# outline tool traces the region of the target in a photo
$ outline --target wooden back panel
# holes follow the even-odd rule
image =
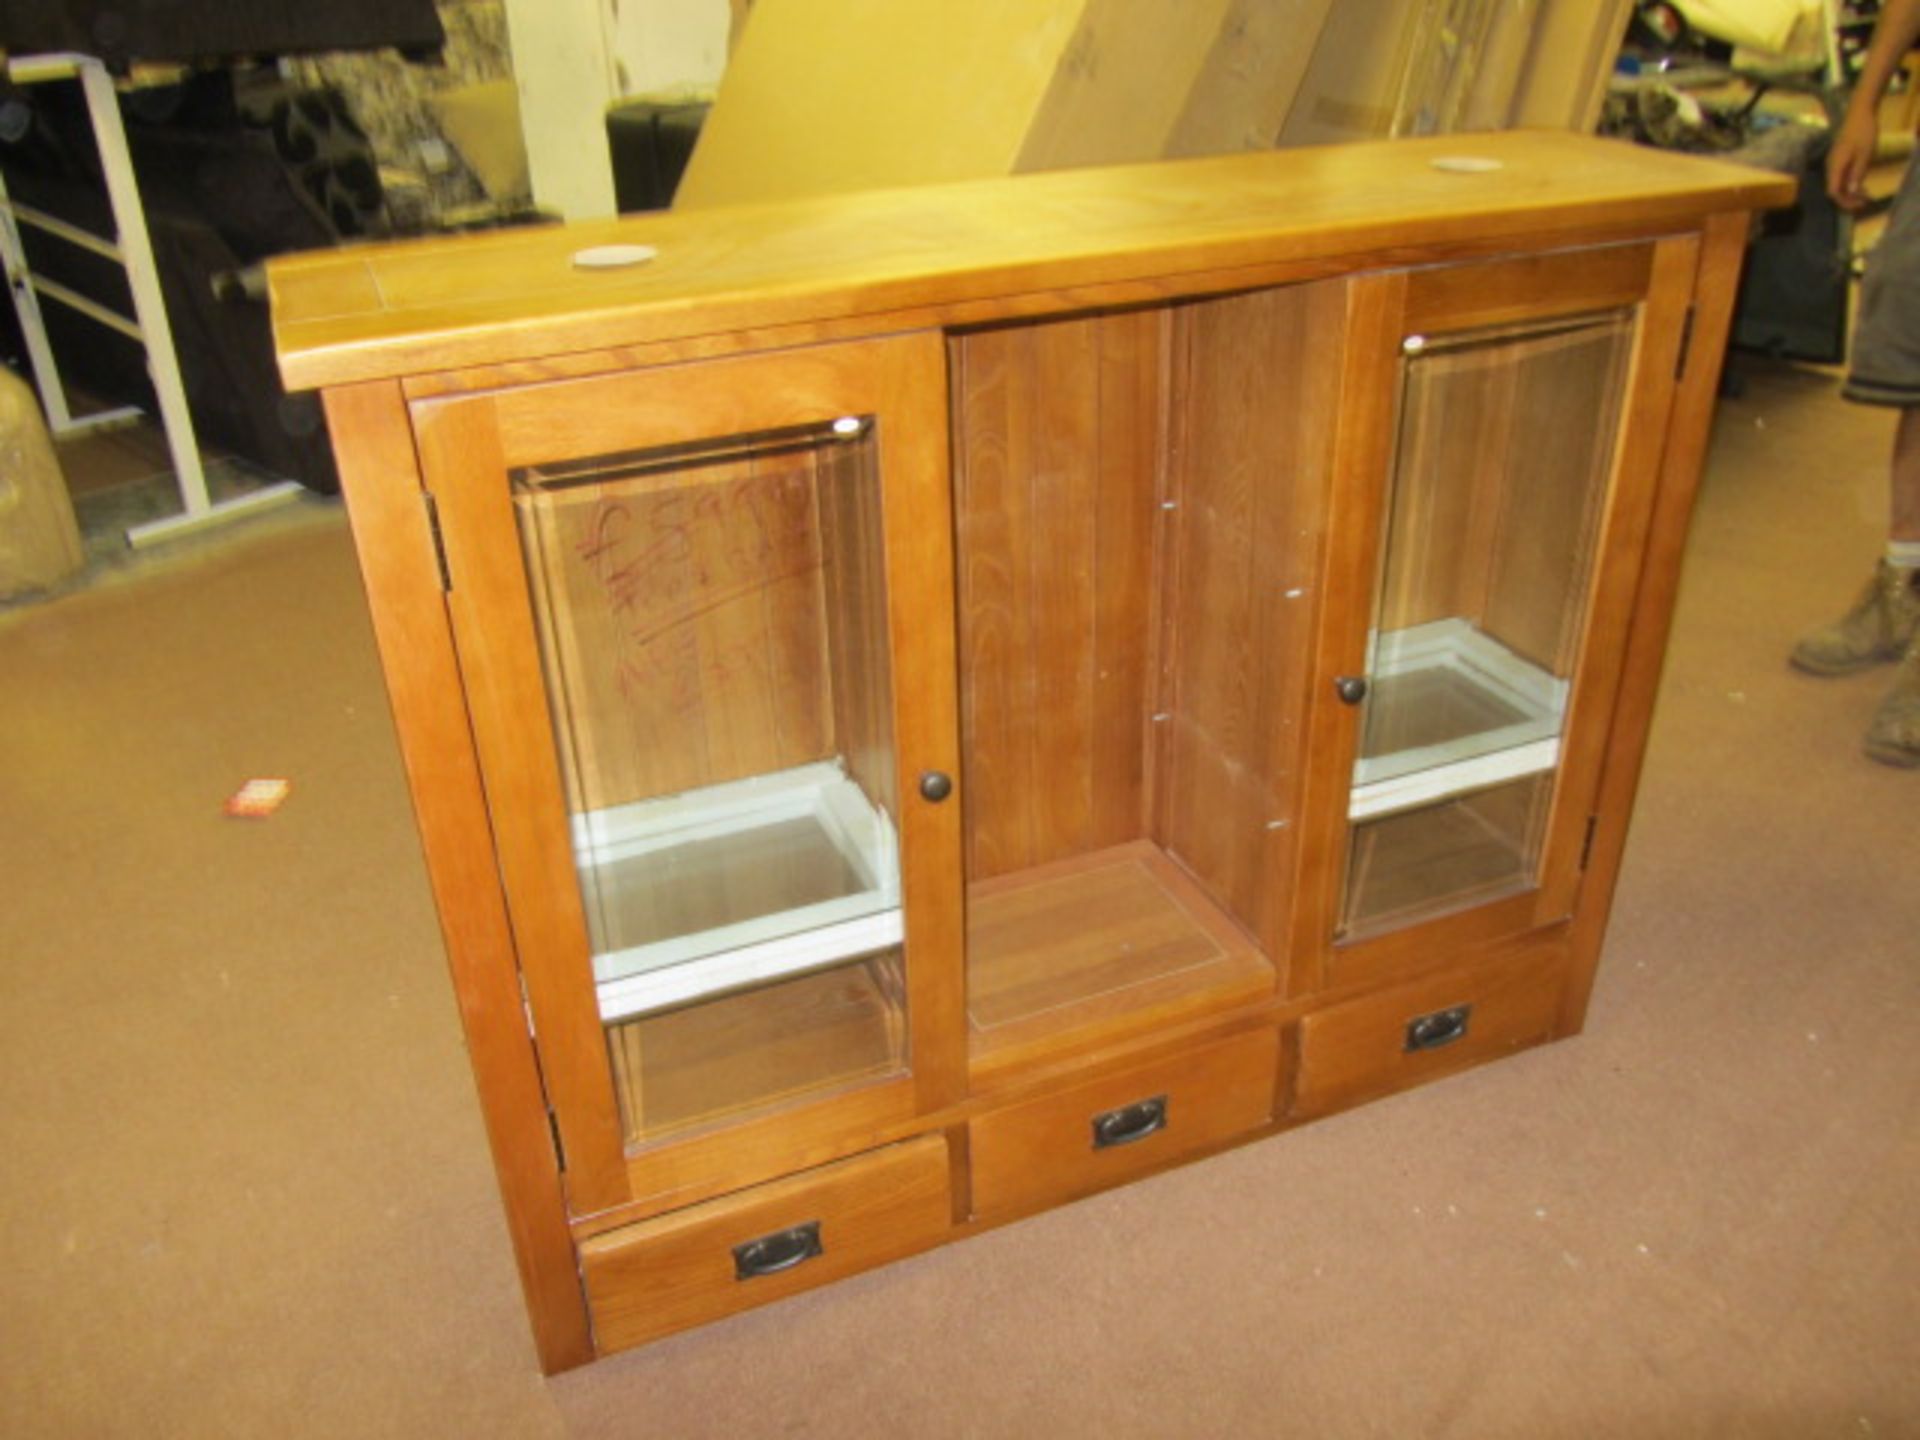
[[[1381,599],[1380,624],[1389,631],[1451,616],[1467,618],[1532,662],[1565,676],[1575,659],[1581,586],[1605,497],[1631,342],[1630,312],[1623,310],[1617,329],[1585,329],[1420,356],[1404,391],[1394,498],[1395,558]]]
[[[1324,543],[1338,356],[1345,328],[1343,282],[1334,281],[1199,302],[1181,310],[1177,362],[1182,405],[1176,413],[1173,526],[1169,547],[1155,839],[1184,862],[1205,887],[1273,953],[1279,953],[1290,896],[1275,879],[1291,872],[1300,782],[1298,759],[1312,658],[1319,553]]]
[[[670,473],[587,480],[515,496],[527,564],[570,807],[586,811],[800,765],[834,751],[816,452],[751,455],[676,468]]]
[[[969,877],[975,881],[1118,844],[1145,834],[1154,553],[1163,429],[1165,310],[1143,310],[957,335],[951,345],[962,671],[962,735],[969,791],[966,850]]]

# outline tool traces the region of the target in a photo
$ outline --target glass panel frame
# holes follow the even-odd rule
[[[515,469],[509,474],[602,1017],[611,1023],[833,963],[903,939],[885,575],[879,548],[878,428],[872,416],[847,416],[810,426]]]
[[[1540,887],[1546,866],[1547,814],[1563,763],[1574,681],[1598,576],[1599,544],[1623,441],[1640,310],[1626,305],[1570,316],[1473,328],[1404,342],[1366,650],[1367,689],[1361,707],[1335,935],[1336,944],[1370,937]],[[1432,840],[1407,846],[1423,822],[1433,836],[1476,812],[1480,797],[1526,786],[1528,816],[1504,877],[1437,863]],[[1434,889],[1424,904],[1407,897],[1383,906],[1375,896],[1382,858],[1394,856],[1430,878]]]
[[[964,1085],[960,927],[959,806],[922,804],[911,792],[922,770],[958,771],[958,729],[953,667],[948,465],[938,420],[945,407],[944,351],[935,331],[626,370],[415,402],[412,410],[423,481],[444,543],[445,591],[498,870],[468,883],[501,889],[513,950],[498,961],[517,967],[547,1095],[565,1155],[569,1203],[579,1214],[621,1205],[680,1175],[716,1176],[724,1154],[748,1150],[756,1158],[747,1179],[850,1151],[878,1125],[894,1125],[951,1101]],[[898,828],[905,960],[895,987],[911,1066],[895,1075],[795,1099],[771,1115],[744,1110],[724,1134],[673,1136],[664,1153],[627,1144],[592,964],[591,930],[574,868],[568,783],[554,746],[538,630],[508,479],[516,469],[688,444],[702,437],[764,435],[851,417],[873,416],[891,437],[877,465],[879,502],[866,545],[886,579],[888,606],[872,618],[872,643],[885,651],[894,674],[914,677],[883,703],[898,744],[879,781],[908,804],[891,810]]]

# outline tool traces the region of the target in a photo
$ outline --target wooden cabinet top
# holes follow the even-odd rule
[[[998,319],[1271,284],[1351,269],[1511,250],[1535,237],[1595,240],[1688,227],[1709,214],[1788,204],[1795,182],[1767,172],[1559,132],[1508,132],[1265,152],[1117,168],[1083,169],[908,189],[354,247],[279,258],[268,269],[281,373],[291,390],[760,331],[769,342]],[[655,258],[626,268],[594,269],[575,263],[579,251],[612,245],[651,246]]]

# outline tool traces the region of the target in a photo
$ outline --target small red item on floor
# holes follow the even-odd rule
[[[285,778],[269,777],[250,779],[225,802],[224,810],[228,816],[244,818],[264,818],[273,814],[285,800],[291,789],[291,782]]]

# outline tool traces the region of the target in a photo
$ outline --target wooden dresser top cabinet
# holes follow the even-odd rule
[[[323,398],[538,1353],[552,1372],[1579,1030],[1618,873],[1751,213],[1791,199],[1790,181],[1761,172],[1559,134],[1507,133],[1246,155],[358,247],[273,261],[268,278],[283,377]]]

